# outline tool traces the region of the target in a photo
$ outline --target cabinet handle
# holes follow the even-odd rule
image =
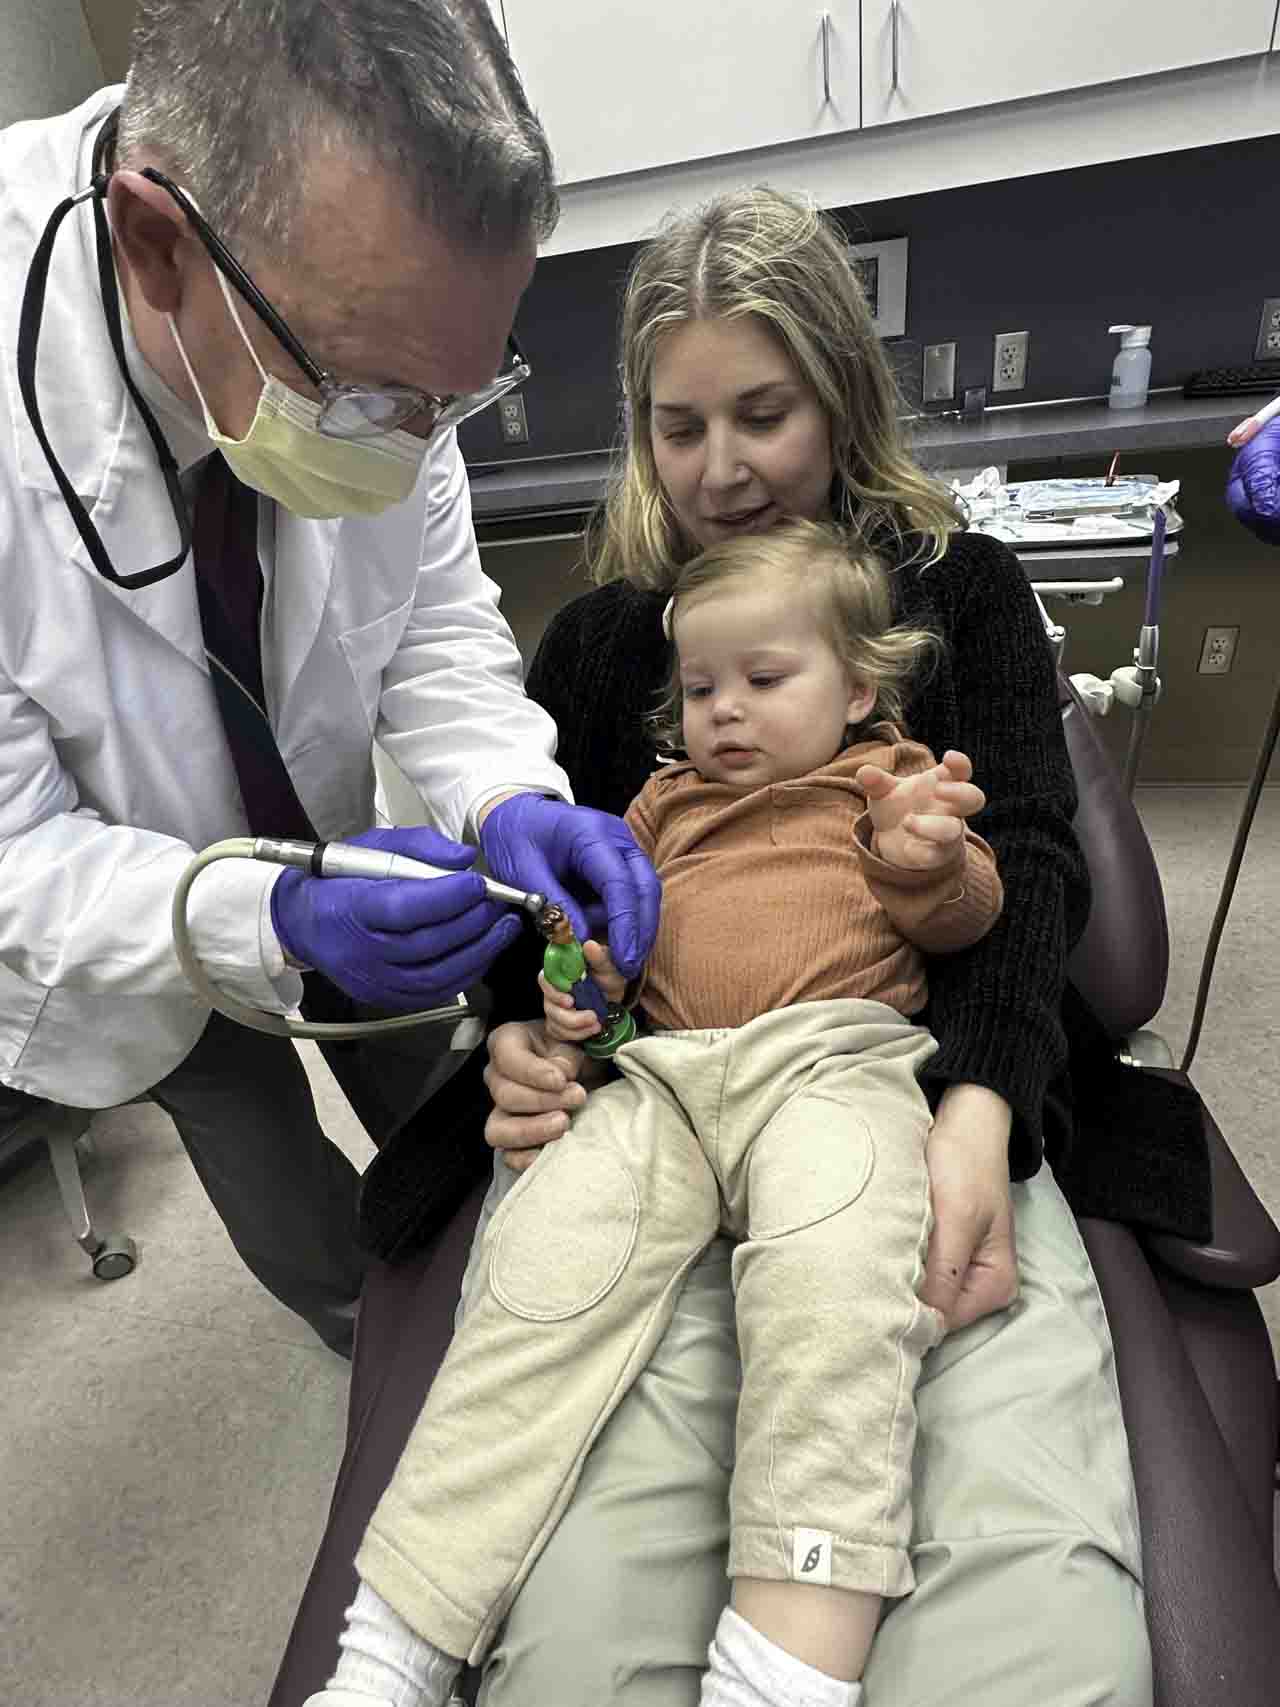
[[[892,77],[891,84],[891,92],[897,92],[899,88],[899,0],[891,0],[890,14],[891,18]]]
[[[824,12],[822,16],[821,25],[824,96],[824,104],[830,104],[831,100],[830,69],[830,13]]]

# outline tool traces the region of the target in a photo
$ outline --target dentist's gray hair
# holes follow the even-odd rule
[[[410,207],[452,240],[495,254],[551,232],[559,215],[550,150],[485,0],[139,0],[115,162],[127,166],[145,150],[191,194],[215,230],[240,252],[289,248],[309,156],[318,148],[346,150],[399,180]]]

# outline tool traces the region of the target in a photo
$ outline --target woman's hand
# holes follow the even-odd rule
[[[571,993],[559,991],[547,981],[544,974],[539,974],[538,982],[544,998],[544,1025],[548,1037],[556,1043],[581,1045],[602,1029],[598,1016],[590,1010],[576,1007]],[[590,974],[608,1002],[620,1003],[625,996],[626,981],[618,970],[607,947],[588,938],[582,947]]]
[[[857,770],[855,781],[864,792],[875,833],[873,850],[888,863],[909,869],[926,870],[951,862],[964,832],[964,820],[982,810],[986,796],[971,782],[973,765],[965,754],[952,750],[945,754],[941,763],[914,775],[898,777],[878,766],[868,763]]]
[[[494,1104],[485,1126],[486,1142],[504,1152],[504,1160],[514,1171],[522,1171],[536,1160],[542,1146],[561,1137],[568,1128],[572,1114],[584,1104],[587,1092],[578,1081],[585,1059],[580,1049],[548,1038],[541,1022],[515,1021],[497,1027],[488,1039],[489,1062],[483,1075]]]
[[[934,1218],[921,1297],[944,1315],[950,1333],[1014,1302],[1018,1291],[1015,1233],[1008,1170],[1008,1142],[1012,1118],[1009,1106],[997,1093],[976,1084],[954,1084],[944,1091],[926,1149]]]

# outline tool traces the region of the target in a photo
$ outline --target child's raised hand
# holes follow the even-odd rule
[[[544,1016],[548,1035],[558,1042],[582,1044],[601,1030],[600,1022],[590,1010],[576,1008],[571,993],[557,991],[540,972],[538,981],[544,997]],[[608,1001],[620,1003],[625,995],[626,981],[618,970],[606,946],[588,938],[582,945],[591,975]]]
[[[938,764],[921,773],[900,778],[871,763],[860,767],[854,779],[865,794],[875,833],[874,852],[888,863],[911,869],[929,869],[949,862],[964,831],[964,820],[980,811],[986,802],[983,792],[972,782],[972,763],[965,754],[950,749]]]

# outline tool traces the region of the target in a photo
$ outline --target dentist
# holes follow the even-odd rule
[[[191,894],[192,939],[209,974],[234,997],[264,1009],[338,1018],[351,1001],[399,1011],[432,1006],[476,982],[522,928],[517,915],[486,900],[468,843],[479,842],[495,877],[563,899],[580,927],[584,897],[602,898],[615,959],[638,969],[657,925],[657,882],[619,819],[573,807],[548,716],[524,697],[519,657],[478,558],[455,426],[529,375],[509,326],[557,207],[549,154],[484,0],[139,0],[129,80],[66,115],[0,131],[0,992],[0,1086],[83,1107],[107,1106],[147,1092],[171,1115],[210,1198],[247,1266],[339,1352],[348,1351],[364,1264],[353,1237],[357,1174],[322,1133],[293,1047],[212,1016],[185,984],[170,938],[169,904],[193,850],[227,835],[315,835],[392,846],[456,873],[428,883],[321,880],[238,861],[206,870]],[[335,1045],[329,1060],[376,1141],[401,1124],[416,1102],[362,1046]],[[422,794],[438,830],[373,831],[375,738]]]

